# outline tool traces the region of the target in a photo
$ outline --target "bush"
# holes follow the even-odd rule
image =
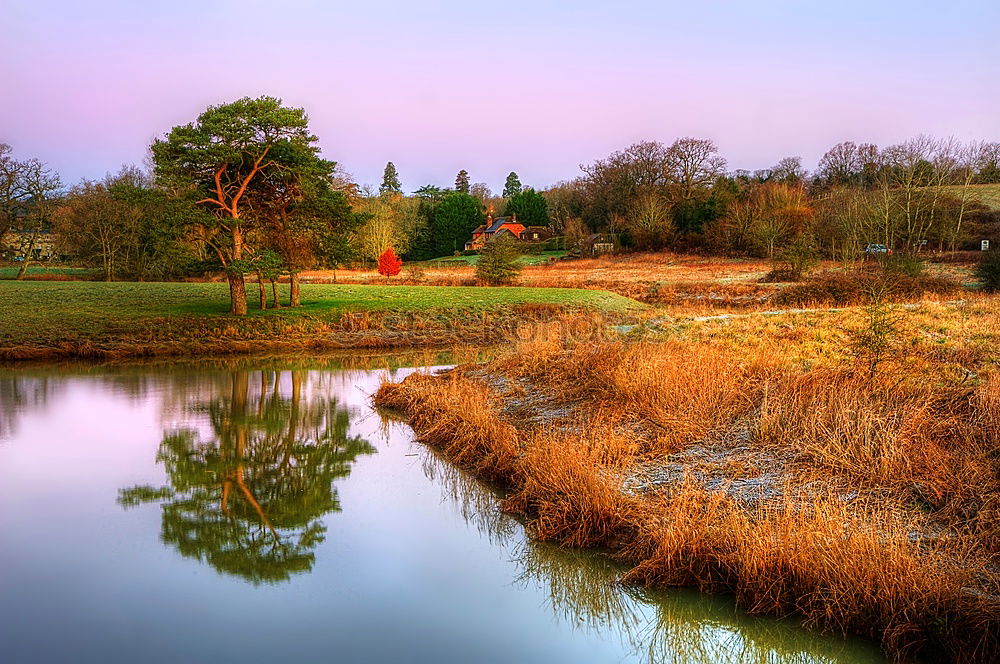
[[[384,276],[389,277],[398,275],[401,271],[402,261],[390,246],[379,256],[377,269],[378,273]]]
[[[482,282],[493,285],[509,283],[515,281],[522,267],[519,260],[520,252],[514,241],[508,237],[502,236],[486,243],[480,253],[480,257],[476,267],[476,276]]]
[[[883,272],[893,275],[903,275],[909,277],[919,277],[923,274],[925,266],[924,261],[912,254],[898,253],[884,256],[879,260],[879,265]]]
[[[763,278],[763,282],[791,282],[800,281],[811,270],[816,267],[819,261],[812,236],[808,234],[798,234],[789,244],[782,248],[776,256],[771,272]]]
[[[424,280],[426,276],[424,269],[418,264],[413,263],[408,266],[406,273],[406,278],[411,281],[420,282]]]
[[[980,260],[976,273],[977,277],[982,284],[982,289],[987,292],[996,292],[1000,291],[1000,249],[994,249],[985,252]]]
[[[782,305],[805,306],[820,304],[845,305],[867,303],[872,288],[887,288],[889,296],[893,301],[916,299],[928,294],[937,295],[947,295],[961,291],[961,284],[951,279],[930,276],[912,277],[867,271],[836,272],[828,271],[812,277],[801,283],[786,288],[775,295],[773,302]]]

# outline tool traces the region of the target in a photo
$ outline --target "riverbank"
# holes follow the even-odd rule
[[[227,285],[218,283],[0,282],[0,360],[182,356],[352,348],[385,348],[490,343],[506,338],[521,326],[577,310],[620,317],[642,309],[643,305],[614,293],[558,288],[513,288],[348,285],[306,285],[302,289],[303,307],[264,311],[252,309],[246,317],[228,316]]]
[[[559,334],[518,345],[489,363],[464,365],[440,376],[419,375],[381,387],[375,403],[404,412],[423,442],[442,451],[454,463],[507,489],[506,510],[527,517],[536,538],[565,546],[606,548],[633,566],[623,581],[642,586],[692,585],[709,592],[730,592],[751,614],[801,614],[812,627],[873,637],[895,657],[938,656],[954,661],[995,661],[1000,654],[1000,379],[996,366],[995,304],[986,299],[956,314],[927,305],[940,333],[950,336],[947,350],[935,339],[914,336],[874,378],[838,337],[843,318],[827,328],[814,317],[788,317],[777,335],[760,332],[748,343],[735,343],[754,321],[699,323],[654,342],[574,342]]]

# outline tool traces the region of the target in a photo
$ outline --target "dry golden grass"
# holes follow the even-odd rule
[[[759,306],[767,296],[776,292],[778,285],[757,283],[770,269],[768,261],[696,256],[659,252],[607,256],[554,262],[546,264],[525,266],[518,281],[519,286],[609,290],[644,302],[668,305],[685,305],[716,310],[741,310]],[[470,265],[438,266],[431,263],[421,269],[420,279],[415,279],[404,270],[403,274],[387,283],[461,286],[477,285],[474,267]],[[371,269],[303,272],[304,281],[322,282],[383,284],[388,281]]]
[[[381,388],[376,401],[409,414],[419,437],[462,466],[509,489],[504,507],[528,517],[536,537],[566,546],[605,546],[636,565],[624,580],[647,585],[693,584],[706,590],[732,592],[749,611],[776,614],[799,613],[817,627],[870,635],[897,657],[935,653],[956,661],[991,661],[1000,656],[1000,381],[993,354],[971,352],[964,377],[950,369],[951,354],[914,353],[874,379],[858,377],[846,353],[824,355],[808,334],[777,341],[760,334],[762,316],[749,316],[738,324],[740,335],[757,328],[757,343],[716,343],[696,326],[661,343],[564,340],[565,330],[552,326],[488,364],[461,367],[442,377],[421,376]],[[934,313],[916,312],[911,329],[934,323],[964,340],[981,342],[988,323],[937,304]],[[976,302],[982,312],[995,310],[995,303]]]
[[[844,275],[844,265],[831,261],[822,262],[817,273],[829,275],[813,286],[761,282],[771,269],[771,263],[761,259],[743,259],[656,252],[610,255],[525,266],[518,282],[520,286],[608,290],[647,303],[661,306],[677,312],[720,313],[775,308],[783,298],[786,306],[827,306],[839,296],[842,303],[858,303],[864,299],[859,285]],[[315,271],[302,274],[305,281],[382,284],[389,283],[452,286],[477,286],[473,265],[443,265],[432,263],[421,264],[416,277],[409,270],[389,281],[372,270]],[[972,281],[972,255],[948,263],[942,260],[926,264],[926,278],[906,280],[908,288],[896,295],[900,301],[915,301],[925,294],[939,299],[949,297],[964,283]]]

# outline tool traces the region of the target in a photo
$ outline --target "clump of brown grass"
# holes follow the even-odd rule
[[[613,417],[615,413],[642,420],[652,432],[643,451],[665,453],[696,440],[722,435],[751,410],[760,380],[769,370],[765,362],[756,358],[744,361],[710,346],[671,341],[660,344],[630,344],[622,342],[607,342],[596,344],[575,344],[566,349],[557,338],[547,337],[498,359],[493,367],[500,373],[542,383],[568,401],[586,399],[592,408]]]
[[[648,518],[641,523],[639,535],[625,555],[643,560],[623,578],[628,583],[648,586],[694,585],[708,592],[733,591],[739,604],[754,613],[779,614],[800,613],[815,626],[874,637],[898,657],[916,653],[939,652],[960,661],[987,661],[999,651],[996,601],[966,590],[987,563],[963,544],[940,539],[914,547],[909,534],[918,527],[875,504],[849,504],[836,495],[817,496],[805,502],[792,500],[748,511],[721,492],[709,492],[693,482],[685,482],[668,496],[648,505]]]
[[[405,411],[420,437],[458,465],[510,489],[504,508],[526,516],[536,537],[565,546],[606,546],[636,565],[625,580],[642,585],[695,585],[705,590],[732,592],[749,611],[774,614],[800,613],[818,627],[873,636],[895,655],[939,653],[956,660],[989,661],[1000,653],[1000,581],[996,568],[1000,498],[1000,378],[990,374],[979,386],[929,384],[901,374],[895,380],[862,378],[847,369],[794,370],[776,358],[675,339],[661,344],[568,341],[559,325],[546,323],[531,338],[484,367],[463,367],[439,377],[417,375],[380,389],[375,402]],[[623,481],[642,467],[661,462],[680,450],[710,448],[734,452],[712,463],[738,465],[728,477],[753,477],[752,451],[776,450],[781,484],[761,500],[746,502],[723,486],[707,484],[699,466],[682,482],[671,482],[644,494],[623,490]],[[560,406],[561,415],[545,424],[517,415],[540,401]]]
[[[568,437],[550,434],[539,434],[525,448],[525,452],[519,460],[521,481],[516,490],[504,503],[505,509],[534,517],[531,528],[539,539],[574,547],[610,546],[631,534],[637,500],[620,491],[625,457],[615,451],[629,444],[613,434],[599,441],[585,436]]]
[[[937,276],[909,276],[902,274],[886,274],[879,272],[855,270],[845,272],[829,271],[821,272],[803,282],[784,288],[773,297],[772,302],[777,305],[805,306],[824,305],[847,305],[864,303],[873,289],[886,290],[894,301],[916,300],[928,296],[951,295],[962,291],[962,284],[949,278]]]
[[[520,448],[517,433],[512,425],[502,422],[496,415],[499,405],[494,394],[486,387],[462,378],[454,371],[448,378],[442,379],[424,374],[414,374],[401,384],[384,383],[374,397],[378,405],[395,409],[407,414],[422,441],[442,451],[452,462],[484,479],[506,486],[516,482],[518,469],[517,464]]]

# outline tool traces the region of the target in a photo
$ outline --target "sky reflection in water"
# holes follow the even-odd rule
[[[686,590],[656,593],[623,588],[614,582],[621,569],[602,556],[527,541],[520,523],[499,511],[495,494],[414,442],[409,427],[373,412],[367,399],[387,372],[399,379],[411,370],[359,368],[350,358],[303,360],[237,360],[207,364],[160,364],[105,368],[42,368],[0,371],[0,631],[0,659],[6,662],[107,661],[264,661],[280,657],[294,661],[421,662],[881,662],[871,644],[808,633],[793,622],[742,615],[725,597],[708,597]]]

